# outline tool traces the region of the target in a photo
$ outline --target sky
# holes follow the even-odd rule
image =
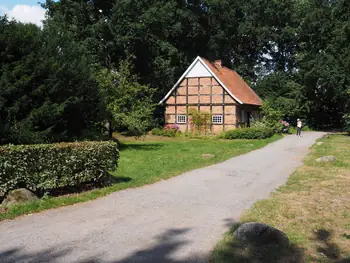
[[[0,0],[0,15],[8,14],[7,15],[9,18],[13,18],[24,23],[33,23],[39,26],[42,26],[42,21],[45,16],[45,9],[41,8],[38,2],[45,2],[45,0]]]

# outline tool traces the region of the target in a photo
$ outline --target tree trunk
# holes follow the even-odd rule
[[[112,122],[110,119],[108,122],[108,129],[109,135],[109,139],[112,139],[113,137],[113,133]]]

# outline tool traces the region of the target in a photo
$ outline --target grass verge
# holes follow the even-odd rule
[[[225,140],[203,140],[169,139],[161,141],[128,141],[121,145],[119,164],[118,170],[112,173],[116,180],[116,183],[108,187],[93,190],[77,194],[68,195],[59,197],[50,197],[29,203],[4,207],[0,207],[0,220],[11,219],[21,215],[36,213],[45,210],[87,201],[95,199],[126,188],[137,187],[152,183],[175,176],[187,171],[217,163],[262,147],[280,138],[280,136],[275,136],[271,138],[263,140],[237,140],[231,141]],[[207,159],[202,158],[202,154],[212,154],[216,157]]]
[[[285,232],[291,241],[291,245],[287,247],[265,246],[255,247],[244,245],[233,238],[232,234],[239,224],[235,225],[231,231],[225,235],[224,239],[218,243],[213,252],[211,262],[216,263],[240,262],[278,263],[322,262],[350,263],[350,137],[343,135],[333,135],[320,140],[325,144],[313,146],[310,153],[304,162],[304,166],[300,167],[289,179],[286,185],[282,186],[267,199],[258,202],[241,217],[241,223],[250,221],[261,222],[271,225]],[[337,161],[333,163],[317,163],[315,159],[327,155],[336,156]]]

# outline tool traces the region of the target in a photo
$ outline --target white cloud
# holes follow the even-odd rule
[[[3,16],[6,12],[7,14],[8,8],[7,10],[6,6],[2,5],[0,5],[0,16]]]
[[[42,22],[45,18],[45,9],[44,9],[39,6],[20,5],[16,5],[10,10],[8,9],[4,6],[0,6],[0,14],[7,14],[8,18],[13,18],[21,22],[26,23],[32,23],[37,25],[41,27],[42,26]]]

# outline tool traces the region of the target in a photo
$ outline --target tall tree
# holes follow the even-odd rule
[[[349,35],[349,3],[345,0],[185,0],[141,0],[137,1],[123,0],[63,0],[57,1],[47,0],[43,6],[48,10],[48,18],[42,31],[32,26],[26,26],[8,21],[2,23],[0,47],[10,51],[2,54],[1,81],[4,91],[0,101],[0,107],[7,109],[0,113],[5,121],[2,131],[8,129],[10,116],[17,121],[45,134],[75,135],[101,118],[106,97],[101,100],[101,81],[95,78],[97,73],[106,71],[109,75],[127,59],[131,62],[132,76],[137,75],[137,81],[131,81],[132,85],[124,85],[133,92],[134,87],[150,87],[155,89],[154,103],[167,92],[191,61],[198,55],[214,59],[222,58],[225,65],[238,71],[264,99],[270,100],[287,117],[294,118],[298,116],[308,119],[313,126],[342,126],[342,116],[349,111],[349,78],[347,73],[350,65]],[[68,117],[62,117],[61,113],[70,107],[83,110],[84,122],[71,123]],[[25,112],[31,112],[34,108],[42,117],[28,118]],[[53,112],[52,116],[45,116],[43,105]],[[137,105],[139,99],[131,97],[131,103]],[[7,39],[11,26],[15,33]],[[10,96],[11,91],[21,95]],[[17,50],[15,42],[21,42]],[[59,93],[57,86],[64,87]],[[118,94],[122,98],[127,92]],[[41,102],[41,96],[47,97]]]
[[[145,134],[153,125],[152,117],[155,106],[153,101],[154,91],[155,90],[146,85],[141,85],[138,81],[137,77],[131,73],[131,63],[127,60],[122,62],[121,62],[117,70],[109,70],[103,67],[99,69],[95,75],[95,79],[99,82],[99,88],[100,94],[103,99],[103,107],[106,119],[109,121],[109,136],[112,137],[113,127],[119,130],[127,130],[132,135],[137,137]]]
[[[31,137],[29,133],[23,132],[19,132],[25,124],[20,121],[25,119],[31,106],[30,94],[34,91],[34,87],[40,82],[40,77],[34,74],[36,69],[38,56],[42,43],[42,32],[34,25],[23,24],[8,20],[6,16],[0,18],[0,100],[0,143],[11,142],[16,141],[17,138],[11,138],[17,136],[21,133],[21,137]]]
[[[1,62],[0,89],[0,103],[3,137],[3,142],[30,143],[46,141],[71,140],[81,135],[88,130],[92,130],[94,124],[99,121],[98,103],[100,99],[98,95],[98,83],[94,80],[92,72],[92,60],[81,45],[75,41],[70,31],[62,31],[62,27],[56,25],[64,23],[56,17],[48,21],[43,31],[33,25],[26,25],[3,18],[1,28],[3,28],[0,39],[5,39],[5,43],[1,41],[7,51],[5,57]],[[24,40],[28,38],[28,44]]]
[[[136,1],[120,0],[110,1],[108,5],[103,1],[95,0],[87,2],[62,0],[58,4],[48,0],[46,6],[52,16],[58,13],[62,13],[71,26],[70,30],[74,31],[76,37],[89,46],[91,50],[96,50],[96,46],[105,51],[99,53],[101,57],[108,57],[110,65],[116,66],[126,58],[131,57],[135,72],[139,77],[142,84],[149,84],[157,89],[156,99],[160,98],[173,84],[192,60],[198,55],[213,59],[222,58],[227,66],[236,68],[242,75],[255,80],[254,66],[263,53],[260,38],[262,31],[255,28],[250,14],[253,7],[242,0],[238,1],[230,0],[220,1],[212,0],[200,1],[196,0],[186,1],[169,0],[165,1],[146,0]],[[91,43],[100,43],[95,46]]]
[[[349,28],[349,21],[350,9],[347,1],[310,0],[306,2],[302,2],[304,8],[301,11],[301,18],[299,35],[300,37],[300,48],[297,55],[299,70],[299,76],[301,83],[305,88],[306,103],[310,103],[311,105],[308,116],[313,125],[321,127],[340,127],[342,124],[342,117],[348,110],[347,106],[349,98],[347,92],[349,88],[350,80],[348,74],[350,59],[349,55],[350,49],[349,43],[350,39]]]

